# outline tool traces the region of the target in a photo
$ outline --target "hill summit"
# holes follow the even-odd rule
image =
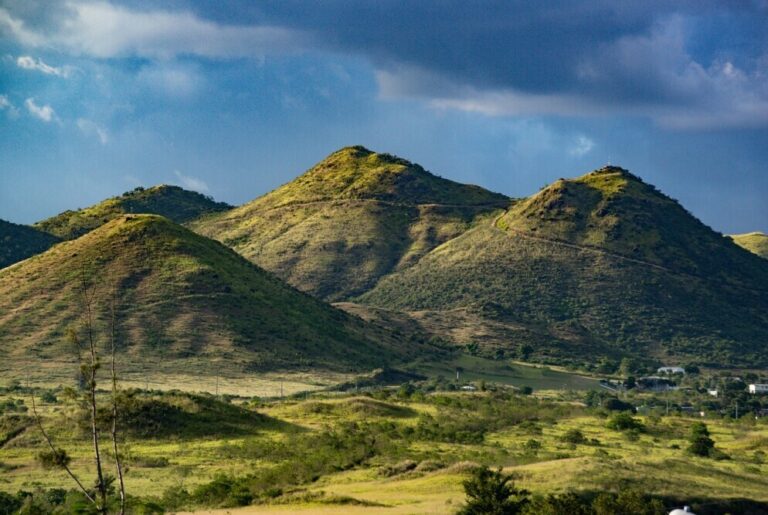
[[[207,213],[223,211],[233,207],[225,203],[217,202],[202,194],[171,185],[158,185],[148,188],[138,187],[121,195],[108,199],[90,207],[76,210],[69,210],[35,224],[35,227],[63,239],[72,239],[82,235],[123,214],[155,214],[163,216],[177,223],[183,223]]]
[[[131,356],[131,363],[163,362],[208,363],[213,359],[244,369],[312,367],[332,369],[370,369],[410,356],[412,350],[384,331],[299,292],[217,242],[198,235],[158,215],[124,215],[75,240],[64,242],[45,252],[0,272],[0,356],[7,362],[28,358],[30,353],[54,362],[71,356],[64,334],[84,311],[78,292],[83,275],[96,289],[100,320],[105,319],[112,284],[116,288],[120,349]]]
[[[360,146],[344,147],[333,153],[298,178],[259,199],[260,207],[274,207],[291,204],[335,200],[369,199],[406,204],[426,204],[430,203],[466,205],[506,205],[508,200],[505,196],[487,191],[477,186],[461,184],[438,177],[427,171],[419,165],[387,153],[377,153]]]
[[[190,225],[194,230],[223,242],[250,260],[279,276],[298,288],[326,300],[342,300],[370,289],[384,275],[412,264],[427,252],[463,232],[481,217],[505,207],[512,201],[505,196],[474,186],[461,184],[435,176],[420,166],[388,154],[378,154],[358,145],[336,151],[296,179],[253,201],[227,212],[204,217]]]
[[[674,201],[626,170],[608,166],[575,179],[561,179],[485,223],[481,223],[425,255],[414,266],[388,276],[358,299],[362,303],[426,317],[442,332],[509,350],[510,342],[529,343],[543,356],[616,356],[634,354],[639,357],[730,364],[768,363],[764,342],[768,337],[768,266],[765,261],[735,245],[732,240],[711,230]]]

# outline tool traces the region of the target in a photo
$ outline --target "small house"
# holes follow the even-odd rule
[[[666,366],[658,368],[657,373],[660,374],[685,374],[685,370],[683,367],[671,366]]]
[[[768,384],[749,384],[748,386],[748,390],[750,394],[768,394]]]

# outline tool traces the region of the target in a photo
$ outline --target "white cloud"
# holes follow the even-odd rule
[[[77,119],[77,126],[84,134],[95,135],[99,140],[102,145],[106,145],[109,140],[109,135],[106,129],[92,120],[81,118]]]
[[[56,67],[48,65],[40,59],[35,60],[32,56],[21,56],[17,58],[16,63],[18,67],[29,70],[34,70],[39,71],[45,74],[58,76],[64,78],[68,78],[71,72],[71,68],[67,67]]]
[[[207,57],[258,57],[266,53],[287,51],[298,47],[303,38],[298,31],[273,26],[245,25],[224,25],[200,18],[193,13],[184,11],[176,12],[157,10],[135,10],[105,2],[87,2],[73,1],[67,3],[71,13],[57,28],[43,33],[28,29],[21,20],[14,19],[9,12],[0,8],[0,26],[20,42],[31,47],[50,46],[63,48],[71,52],[102,58],[133,56],[168,59],[181,55],[193,55]]]
[[[46,105],[40,106],[35,103],[34,98],[26,98],[25,105],[30,114],[43,121],[47,123],[53,121],[58,120],[54,110],[50,105]]]
[[[138,75],[138,81],[146,85],[153,91],[169,98],[182,99],[188,99],[196,96],[205,85],[205,78],[195,66],[188,64],[164,62],[150,65],[142,69]]]
[[[179,171],[175,169],[174,173],[181,184],[181,186],[194,191],[205,193],[209,191],[208,185],[202,180],[198,178],[193,177],[184,175]]]
[[[581,157],[589,153],[593,149],[595,145],[594,141],[589,138],[582,135],[577,137],[574,143],[569,149],[569,154],[576,157]]]

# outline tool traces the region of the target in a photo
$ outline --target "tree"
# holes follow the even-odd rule
[[[88,284],[86,271],[82,269],[81,273],[79,289],[83,310],[81,331],[73,329],[69,331],[69,339],[76,353],[79,365],[79,375],[84,385],[86,402],[88,406],[93,454],[96,470],[95,492],[88,490],[69,467],[69,457],[63,449],[56,447],[44,427],[36,408],[34,391],[31,390],[32,409],[35,421],[50,451],[39,455],[42,461],[64,469],[85,497],[99,513],[107,514],[107,495],[115,478],[105,475],[102,456],[99,426],[98,428],[97,375],[100,365],[96,332],[94,322],[95,295],[96,289]],[[117,420],[118,416],[117,399],[116,350],[116,291],[113,287],[111,299],[110,335],[112,399],[111,414],[111,435],[119,485],[120,503],[120,514],[124,515],[126,498],[118,442]]]
[[[493,471],[486,466],[475,469],[471,477],[463,482],[467,500],[466,504],[458,513],[462,515],[509,515],[521,513],[524,507],[528,502],[528,491],[516,489],[512,481],[513,477],[502,473],[501,468]]]
[[[702,422],[697,422],[692,426],[689,438],[690,444],[688,448],[688,452],[696,456],[705,457],[710,457],[713,455],[715,442],[711,438],[707,426]]]

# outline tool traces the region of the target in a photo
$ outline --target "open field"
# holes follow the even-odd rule
[[[583,407],[575,393],[546,392],[546,398],[513,394],[506,391],[465,393],[408,391],[376,390],[372,395],[322,394],[252,404],[242,397],[223,403],[214,397],[173,393],[134,393],[142,414],[155,413],[146,406],[165,406],[163,419],[143,415],[142,423],[132,427],[123,448],[129,469],[125,480],[129,493],[157,501],[172,510],[202,513],[339,513],[453,513],[464,500],[462,482],[477,464],[500,466],[516,476],[516,484],[536,494],[613,491],[630,486],[667,500],[701,502],[708,500],[741,499],[768,502],[768,466],[765,462],[768,433],[766,419],[705,419],[718,448],[729,459],[692,458],[684,451],[694,418],[651,416],[637,418],[645,425],[642,431],[626,432],[606,428],[608,412]],[[43,468],[36,457],[44,447],[38,431],[31,424],[0,447],[0,492],[72,487],[64,471]],[[45,423],[57,444],[68,451],[75,473],[89,479],[94,474],[87,435],[81,428],[83,414],[60,390],[56,402],[38,402]],[[3,431],[8,432],[12,417],[30,414],[7,406],[30,405],[28,392],[5,390],[0,399],[5,407]],[[248,493],[249,506],[235,509],[243,500],[232,493],[242,486]],[[570,442],[565,435],[576,430],[584,437],[579,443]],[[460,363],[466,370],[479,363],[467,358]]]

